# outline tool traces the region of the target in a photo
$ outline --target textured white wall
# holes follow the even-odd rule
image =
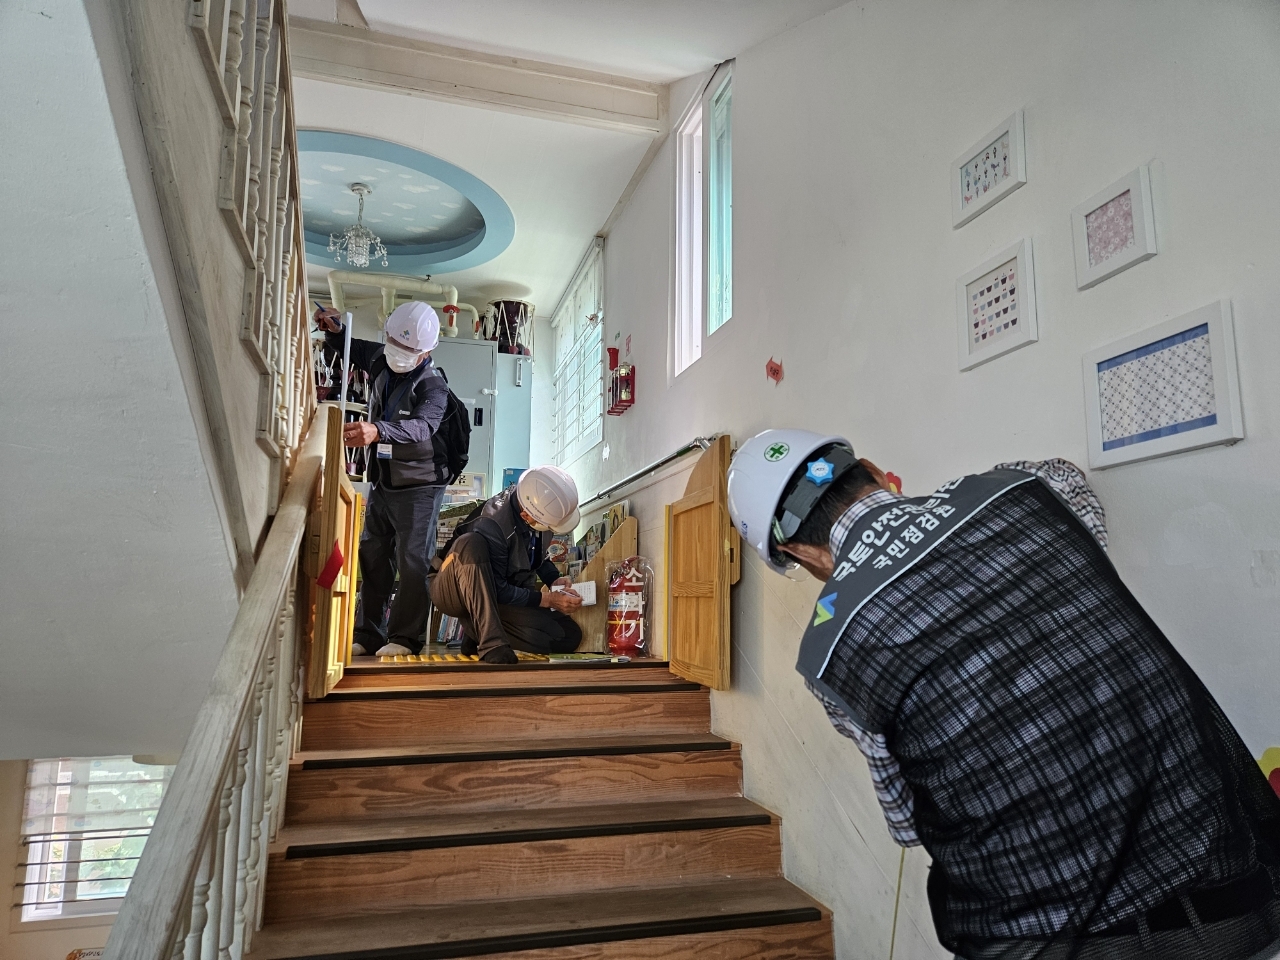
[[[4,223],[26,235],[0,258],[0,318],[7,369],[0,382],[0,483],[5,491],[0,511],[0,757],[169,753],[181,748],[237,608],[228,550],[183,377],[182,315],[165,315],[173,299],[166,247],[140,225],[157,221],[154,194],[134,196],[125,162],[140,163],[137,118],[108,97],[107,82],[128,82],[108,43],[101,63],[84,6],[75,0],[0,4],[0,129],[10,131],[1,196]],[[134,188],[153,189],[144,164]]]
[[[1080,358],[1085,351],[1222,297],[1233,300],[1247,435],[1242,443],[1091,474],[1109,516],[1113,557],[1126,581],[1227,709],[1255,754],[1280,740],[1277,640],[1280,588],[1268,563],[1280,545],[1280,388],[1274,373],[1280,354],[1280,187],[1274,175],[1280,136],[1280,7],[1270,2],[979,0],[876,0],[844,6],[738,56],[734,80],[735,315],[689,371],[671,383],[667,372],[674,159],[668,142],[607,241],[606,341],[631,334],[639,378],[637,407],[606,422],[607,464],[592,450],[573,466],[585,491],[595,490],[703,432],[728,431],[738,440],[769,426],[794,425],[846,434],[859,452],[901,475],[911,495],[1005,459],[1061,456],[1087,463]],[[788,875],[834,908],[841,957],[886,957],[898,864],[856,749],[833,732],[794,674],[794,656],[818,587],[788,584],[749,558],[734,600],[734,690],[713,696],[715,729],[744,743],[748,793],[783,815]],[[954,279],[1026,234],[1035,238],[1041,341],[965,374],[957,372]],[[1154,164],[1160,255],[1086,292],[1075,289],[1070,208],[1144,162]],[[1013,110],[1026,110],[1028,184],[959,230],[950,227],[949,161]],[[924,894],[925,856],[909,852],[896,958],[938,956]],[[776,388],[763,374],[770,356],[784,361],[787,378]]]

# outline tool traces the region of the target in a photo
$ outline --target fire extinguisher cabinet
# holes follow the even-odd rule
[[[609,386],[609,405],[606,412],[613,416],[619,416],[632,406],[635,400],[635,365],[627,361],[619,362],[617,348],[608,348],[610,379]]]

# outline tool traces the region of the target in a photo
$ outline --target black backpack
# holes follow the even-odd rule
[[[435,461],[439,469],[446,477],[445,483],[452,484],[466,468],[469,461],[469,450],[471,423],[467,408],[450,388],[448,392],[446,408],[435,436]],[[449,383],[443,370],[437,369],[443,379]]]

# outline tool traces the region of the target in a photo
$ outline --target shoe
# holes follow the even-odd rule
[[[464,636],[461,642],[460,649],[460,653],[467,656],[475,656],[478,652],[478,643],[474,638]]]
[[[482,662],[493,664],[517,664],[519,661],[515,651],[508,645],[503,645],[492,650],[481,657]]]
[[[382,657],[390,657],[397,656],[412,655],[413,651],[406,647],[398,643],[391,642],[386,644],[377,651],[377,656]]]
[[[369,656],[365,648],[362,644],[356,642],[352,644],[351,651],[351,655],[354,657],[360,657]]]

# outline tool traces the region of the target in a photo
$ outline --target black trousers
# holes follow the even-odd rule
[[[457,538],[441,570],[433,578],[430,589],[432,601],[443,613],[460,618],[466,636],[477,644],[481,656],[504,645],[537,654],[574,652],[581,640],[581,629],[569,616],[552,609],[498,604],[486,540],[479,534],[469,533]]]
[[[428,576],[431,558],[435,552],[436,527],[444,486],[426,486],[398,489],[375,486],[370,496],[359,551],[361,575],[361,612],[354,630],[354,639],[371,655],[388,642],[398,643],[416,653],[421,650],[429,612]],[[387,606],[399,571],[400,583],[387,619]]]

